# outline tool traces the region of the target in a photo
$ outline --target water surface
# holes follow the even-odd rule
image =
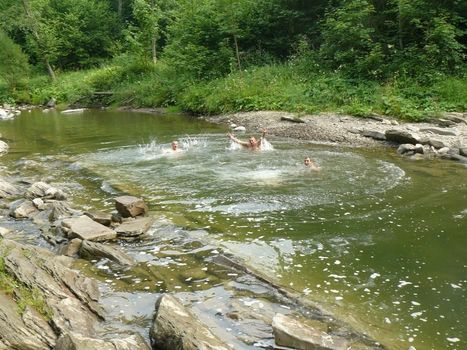
[[[84,208],[112,209],[114,196],[125,192],[145,198],[151,209],[167,219],[169,223],[152,232],[155,238],[124,246],[130,253],[139,259],[140,277],[108,268],[102,261],[89,268],[108,285],[107,304],[116,306],[122,298],[127,301],[114,312],[141,314],[141,325],[147,324],[154,297],[148,294],[167,291],[188,292],[209,290],[233,278],[226,272],[209,273],[217,268],[205,264],[204,257],[221,248],[245,259],[251,266],[291,289],[299,292],[345,319],[357,329],[368,334],[392,349],[461,349],[466,347],[467,301],[466,297],[467,247],[467,169],[459,164],[445,161],[415,162],[400,158],[391,150],[348,149],[273,138],[269,139],[274,149],[260,152],[237,149],[231,146],[224,129],[199,120],[178,116],[156,116],[144,114],[106,111],[89,111],[78,115],[61,115],[57,113],[25,113],[14,120],[0,122],[1,135],[10,145],[10,153],[2,158],[3,169],[19,169],[32,178],[40,177],[64,186],[76,204]],[[177,242],[177,236],[161,237],[170,233],[209,237],[215,244],[208,249],[180,244],[177,249],[169,246]],[[305,156],[312,156],[323,169],[319,172],[307,171],[302,164]],[[179,139],[183,151],[174,153],[169,150],[172,139]],[[178,255],[179,251],[199,249],[195,254]]]

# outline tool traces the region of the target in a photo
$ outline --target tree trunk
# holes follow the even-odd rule
[[[402,16],[402,7],[401,2],[404,0],[399,0],[398,3],[398,37],[399,49],[402,50],[403,50],[403,41],[402,34],[403,36],[402,29],[403,31]]]
[[[123,16],[122,15],[123,9],[123,0],[118,0],[117,7],[117,9],[119,17]]]
[[[28,0],[22,0],[24,10],[30,22],[31,26],[31,31],[36,42],[41,51],[43,51],[43,46],[40,35],[37,29],[37,23],[30,9]],[[51,80],[51,81],[55,81],[56,77],[48,58],[46,53],[42,54],[44,62],[44,63],[47,69],[48,74]]]
[[[241,71],[242,70],[240,58],[239,51],[238,43],[236,35],[233,35],[235,46],[237,62],[239,71]]]
[[[152,53],[153,63],[156,64],[157,62],[157,38],[154,36],[153,35],[152,42]]]

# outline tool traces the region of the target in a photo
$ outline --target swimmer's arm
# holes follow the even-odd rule
[[[242,141],[238,139],[231,133],[228,134],[228,135],[230,139],[236,143],[241,145],[247,147],[249,146],[248,142]]]

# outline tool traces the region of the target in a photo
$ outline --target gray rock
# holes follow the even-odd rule
[[[417,135],[404,130],[390,129],[385,132],[385,136],[387,141],[390,141],[395,142],[401,144],[415,144],[419,143],[419,136]]]
[[[19,194],[19,189],[15,186],[8,182],[2,178],[0,178],[0,198],[9,198],[15,196]]]
[[[363,130],[362,133],[363,136],[366,137],[372,138],[376,140],[386,140],[386,137],[384,133],[377,131],[367,130]]]
[[[462,156],[467,157],[467,147],[463,147],[459,148],[459,154]]]
[[[97,241],[102,241],[115,239],[117,235],[115,231],[109,228],[94,221],[88,217],[84,215],[76,218],[70,218],[62,220],[62,226],[67,234],[68,238],[79,238],[84,240]]]
[[[154,219],[151,217],[147,217],[145,218],[139,218],[125,221],[121,224],[115,228],[116,234],[117,232],[118,237],[134,237],[139,236],[147,232],[151,226],[154,222]]]
[[[132,196],[123,196],[115,198],[115,206],[117,211],[124,217],[135,217],[141,215],[145,215],[148,211],[148,207],[142,199]]]
[[[46,104],[46,107],[49,108],[55,108],[56,106],[56,99],[52,97]]]
[[[6,153],[8,153],[9,147],[9,145],[3,141],[1,139],[0,142],[0,155],[2,155]]]
[[[411,144],[402,144],[398,146],[397,153],[403,155],[408,153],[413,154],[415,153],[415,145]]]
[[[9,313],[7,324],[9,332],[3,332],[1,324],[5,318],[0,316],[0,331],[3,343],[5,333],[9,339],[20,339],[24,342],[28,342],[34,339],[39,338],[44,346],[29,345],[13,347],[13,349],[52,349],[55,341],[55,334],[60,334],[68,332],[79,332],[85,336],[94,334],[97,320],[103,316],[103,310],[97,302],[100,296],[97,283],[74,270],[70,269],[73,259],[55,255],[47,250],[41,248],[23,245],[3,238],[0,242],[0,252],[3,257],[4,267],[4,272],[20,285],[36,292],[36,297],[43,305],[41,313],[31,313],[26,321],[22,315],[24,322],[27,326],[27,332],[19,328],[14,330],[11,325],[18,319],[19,311],[15,303],[13,308],[5,309],[6,301],[1,301],[0,315],[5,315],[7,309]],[[46,321],[45,311],[50,319]],[[16,290],[11,294],[17,294]],[[18,287],[13,285],[13,289]]]
[[[294,349],[311,350],[341,350],[348,349],[348,345],[346,340],[336,336],[332,336],[324,332],[317,330],[302,323],[291,317],[281,314],[275,314],[272,325],[276,344],[282,346]]]
[[[97,339],[84,336],[78,333],[68,332],[68,333],[61,335],[56,344],[54,350],[150,350],[142,337],[138,334],[119,339],[115,338],[107,340]]]
[[[247,129],[243,126],[236,126],[236,127],[232,129],[235,131],[245,132],[246,130]]]
[[[44,201],[40,198],[34,198],[32,201],[32,202],[36,208],[40,210],[44,210],[45,209],[45,205]]]
[[[431,145],[432,146],[437,149],[440,149],[447,146],[444,142],[437,140],[429,138],[427,144]]]
[[[443,117],[445,119],[452,121],[456,123],[463,123],[467,124],[467,120],[464,115],[463,113],[451,112],[449,113],[445,113]]]
[[[72,216],[79,213],[78,211],[71,208],[69,204],[67,202],[55,200],[47,200],[46,205],[50,212],[48,215],[49,221],[51,222]]]
[[[17,201],[13,204],[9,215],[17,219],[26,218],[31,218],[35,216],[39,211],[32,202],[33,201],[26,200],[22,202],[17,206],[16,207]]]
[[[295,123],[307,123],[304,120],[297,117],[289,116],[282,116],[280,119],[280,120]]]
[[[152,348],[163,350],[192,350],[196,349],[211,350],[233,350],[229,345],[225,344],[204,325],[203,325],[193,313],[182,305],[180,301],[171,295],[163,294],[157,301],[155,307],[155,313],[149,333]]]
[[[44,182],[36,182],[28,188],[25,194],[25,197],[30,199],[39,198],[44,198],[61,200],[65,200],[66,196],[62,190],[55,188],[48,184]]]
[[[55,344],[56,337],[54,332],[45,319],[34,310],[28,306],[22,316],[18,311],[18,306],[11,298],[2,292],[0,292],[0,349],[13,349],[36,350],[50,350]],[[5,347],[1,347],[2,343]]]
[[[90,212],[86,212],[83,214],[89,217],[93,220],[101,224],[106,226],[110,226],[112,221],[112,216],[111,214],[98,211],[94,211]]]
[[[458,134],[459,134],[457,130],[447,129],[432,127],[428,127],[430,128],[420,128],[419,131],[422,132],[430,133],[439,135],[450,136],[458,136]]]
[[[76,256],[79,252],[83,241],[80,239],[76,238],[74,239],[73,239],[67,244],[60,249],[60,254],[63,255],[71,257]]]
[[[455,125],[456,123],[455,121],[448,119],[442,118],[440,118],[436,120],[435,123],[436,124],[441,127],[450,127]]]
[[[119,264],[123,266],[131,266],[136,264],[136,261],[131,257],[116,248],[111,246],[93,242],[87,241],[83,241],[80,247],[79,251],[80,257],[91,260],[97,258],[106,258]]]
[[[3,227],[0,227],[0,238],[4,238],[8,236],[10,233],[11,235],[11,230],[7,228]]]

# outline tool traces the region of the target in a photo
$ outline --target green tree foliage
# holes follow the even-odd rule
[[[18,87],[21,87],[25,84],[28,77],[29,69],[28,59],[19,46],[12,41],[1,29],[0,32],[0,47],[2,48],[0,51],[0,79],[2,79],[10,90],[14,90]]]

